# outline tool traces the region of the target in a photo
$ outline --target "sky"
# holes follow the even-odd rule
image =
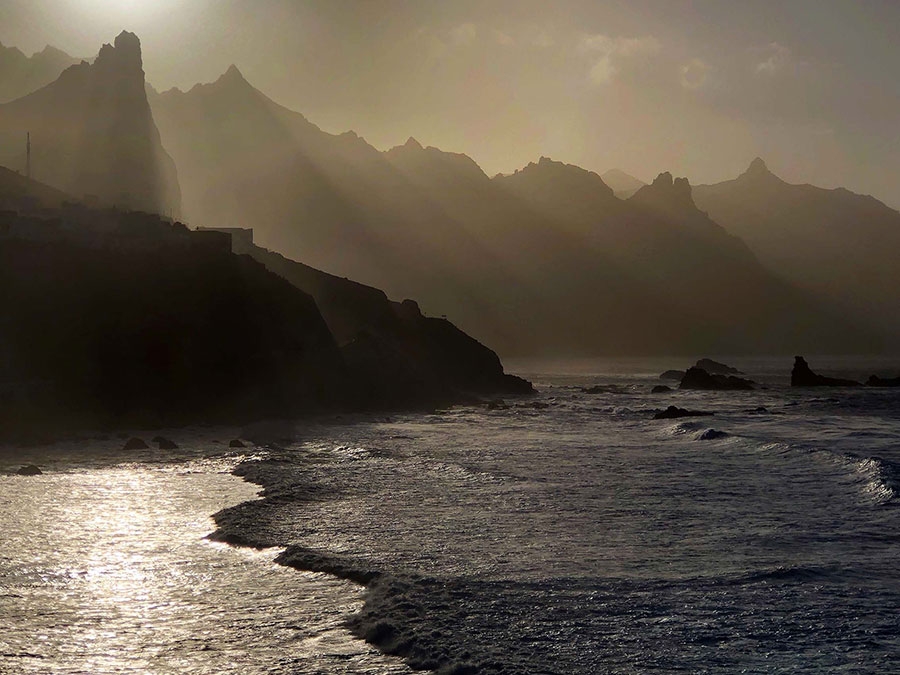
[[[470,155],[489,174],[511,172],[544,155],[600,172],[616,167],[647,181],[666,170],[700,184],[734,178],[758,155],[784,180],[869,193],[900,209],[900,39],[900,3],[895,0],[644,0],[494,1],[369,0],[0,0],[0,42],[30,53],[50,44],[76,56],[91,56],[123,29],[136,32],[142,40],[147,81],[160,90],[216,80],[233,62],[258,89],[330,132],[353,130],[383,150],[414,136],[423,144]]]

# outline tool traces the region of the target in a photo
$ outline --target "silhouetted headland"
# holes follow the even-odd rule
[[[805,359],[801,356],[796,356],[791,375],[791,386],[798,387],[838,387],[861,386],[861,383],[853,380],[836,378],[832,378],[820,375],[812,371]]]

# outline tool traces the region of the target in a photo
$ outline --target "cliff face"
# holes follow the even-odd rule
[[[78,245],[67,242],[0,238],[0,285],[7,290],[0,312],[0,412],[4,431],[120,424],[172,424],[202,422],[238,422],[263,415],[280,415],[352,405],[354,397],[343,359],[313,299],[246,257],[234,256],[210,237],[198,237],[159,222],[155,235],[135,238],[125,233],[132,225],[128,214],[118,214],[124,234],[111,237],[107,246]]]
[[[32,142],[32,176],[45,183],[79,197],[91,194],[105,204],[176,216],[180,207],[180,193],[174,164],[163,148],[146,96],[140,44],[137,36],[123,31],[112,45],[104,45],[93,63],[83,62],[67,69],[52,83],[24,97],[0,106],[0,164],[25,173],[26,133],[30,133]]]
[[[357,386],[363,390],[365,400],[378,405],[425,405],[463,399],[470,395],[525,394],[533,392],[530,384],[519,378],[505,374],[497,354],[444,319],[424,316],[415,301],[391,302],[382,290],[326,273],[241,240],[234,240],[235,252],[248,255],[314,298],[337,343]]]

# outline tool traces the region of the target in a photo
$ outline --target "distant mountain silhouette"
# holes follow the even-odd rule
[[[183,187],[186,217],[192,222],[254,227],[262,246],[336,274],[384,289],[390,297],[417,297],[426,312],[448,315],[459,327],[505,354],[600,354],[702,352],[794,352],[798,343],[834,352],[870,348],[869,336],[856,336],[852,325],[836,327],[831,314],[763,268],[744,244],[695,207],[687,181],[664,174],[623,202],[597,174],[544,158],[511,175],[488,178],[470,157],[423,146],[413,139],[383,154],[352,133],[327,135],[301,115],[281,107],[252,87],[234,67],[214,83],[149,96],[163,140],[175,159]]]
[[[618,169],[611,169],[600,176],[604,182],[615,192],[616,196],[622,199],[626,199],[631,196],[646,184],[639,179]]]
[[[14,47],[6,47],[0,44],[0,103],[7,102],[24,96],[54,81],[67,68],[80,62],[80,59],[75,58],[56,48],[49,46],[29,57]]]
[[[900,213],[872,197],[855,194],[843,188],[830,190],[808,185],[791,185],[772,173],[758,157],[739,178],[712,185],[697,186],[694,191],[696,203],[732,233],[742,238],[768,269],[800,286],[841,305],[846,316],[862,319],[893,334],[893,348],[900,348],[900,267],[897,263],[897,253],[900,249]]]
[[[26,96],[0,106],[0,164],[24,172],[26,167],[25,133],[30,132],[32,141],[32,175],[40,181],[79,197],[91,194],[104,203],[171,215],[179,210],[180,196],[174,164],[163,148],[146,97],[140,43],[135,35],[123,31],[112,45],[104,45],[93,63],[83,62],[68,68],[52,83]]]

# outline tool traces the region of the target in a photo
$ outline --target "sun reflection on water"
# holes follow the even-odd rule
[[[344,628],[343,619],[361,606],[361,589],[351,583],[316,574],[298,573],[272,563],[277,551],[251,551],[209,542],[203,538],[215,527],[208,514],[256,496],[257,488],[225,473],[227,466],[196,463],[189,465],[125,465],[89,470],[50,472],[36,479],[0,476],[0,522],[4,522],[4,546],[0,556],[0,616],[4,617],[4,630],[0,631],[0,673],[73,673],[144,672],[163,673],[294,672],[377,673],[410,672],[353,637]]]

